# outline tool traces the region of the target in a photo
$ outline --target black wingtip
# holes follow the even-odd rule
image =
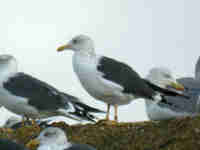
[[[162,103],[172,106],[173,104],[167,101],[164,96],[162,96],[162,100],[159,102]]]
[[[168,90],[173,93],[175,93],[172,95],[176,96],[180,96],[187,99],[190,99],[190,97],[187,93],[187,92],[186,88],[184,91],[179,91],[173,88],[168,88],[170,89],[166,89]]]
[[[76,111],[74,112],[68,112],[71,114],[81,119],[92,122],[96,123],[95,117],[96,118],[98,118],[93,115],[87,112],[82,112]]]
[[[81,102],[71,102],[74,103],[76,105],[77,105],[83,108],[85,111],[93,113],[107,113],[105,111],[92,107]]]
[[[88,112],[95,113],[106,113],[105,111],[92,107],[88,105],[83,102],[78,98],[74,96],[61,92],[60,93],[63,97],[65,103],[71,102],[74,106],[76,106],[80,107],[86,111]]]
[[[187,99],[190,99],[190,96],[185,93],[183,92],[185,91],[178,91],[174,89],[170,88],[171,89],[163,88],[162,88],[154,84],[149,81],[144,79],[144,80],[152,89],[165,95],[166,96],[178,96],[183,97]]]

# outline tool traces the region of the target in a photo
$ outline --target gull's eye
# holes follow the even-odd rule
[[[166,78],[170,78],[172,77],[168,74],[164,74],[164,77]]]
[[[72,44],[77,44],[78,42],[77,38],[76,40],[75,38],[72,42],[74,43]]]
[[[53,135],[55,133],[50,132],[46,132],[45,134],[44,132],[44,136],[48,137],[49,136]]]

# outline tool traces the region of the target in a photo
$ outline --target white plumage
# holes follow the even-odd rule
[[[96,150],[96,149],[89,145],[85,144],[76,144],[69,142],[65,134],[61,129],[54,127],[51,127],[44,129],[37,138],[31,141],[31,143],[38,143],[39,145],[40,146],[36,149],[39,150],[72,150]]]

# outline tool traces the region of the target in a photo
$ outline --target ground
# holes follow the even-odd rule
[[[193,118],[186,118],[171,120],[157,122],[153,122],[149,121],[148,122],[130,123],[120,123],[117,125],[110,125],[103,123],[90,124],[82,125],[76,125],[70,126],[62,122],[60,122],[53,125],[59,127],[66,131],[69,140],[78,143],[86,143],[92,145],[98,149],[96,150],[195,150],[200,148],[200,116]],[[0,138],[3,137],[14,139],[18,142],[26,145],[30,140],[38,135],[41,129],[37,127],[33,126],[29,126],[20,128],[15,131],[7,130],[7,131],[0,129]],[[27,145],[33,150],[35,149],[35,145]]]

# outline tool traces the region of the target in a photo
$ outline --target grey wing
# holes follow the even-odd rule
[[[53,110],[57,109],[61,107],[62,108],[64,104],[60,95],[59,91],[50,85],[31,76],[27,74],[21,73],[17,73],[16,75],[10,78],[9,79],[9,80],[3,83],[3,88],[4,88],[8,91],[14,95],[26,98],[28,99],[28,104],[29,104],[35,107],[40,110]]]
[[[188,99],[178,96],[175,97],[169,96],[166,97],[167,102],[172,103],[172,106],[170,106],[171,109],[177,112],[184,112],[191,113],[195,113],[200,111],[200,103],[199,99],[200,93],[200,83],[199,81],[192,78],[181,78],[177,80],[180,84],[181,83],[186,89],[185,93],[191,98]],[[166,107],[166,104],[159,103],[161,104],[158,104],[162,107]],[[176,106],[178,107],[175,107]]]
[[[181,78],[176,80],[183,85],[185,88],[186,86],[186,89],[199,91],[200,94],[200,81],[192,78]]]
[[[103,74],[102,78],[110,82],[110,81],[122,88],[123,93],[132,94],[136,96],[141,97],[152,99],[155,93],[153,89],[146,84],[142,79],[137,72],[134,71],[131,67],[124,63],[118,61],[111,58],[105,57],[101,57],[100,61],[99,59],[99,64],[97,68],[97,70]]]
[[[89,145],[85,144],[72,144],[72,146],[64,150],[95,150],[97,149]]]
[[[171,109],[172,111],[179,112],[194,113],[196,113],[197,105],[198,98],[194,96],[190,97],[190,99],[187,99],[182,97],[166,96],[165,99],[167,102],[168,103],[172,104],[171,105],[160,103],[157,104],[161,107],[167,107]]]

